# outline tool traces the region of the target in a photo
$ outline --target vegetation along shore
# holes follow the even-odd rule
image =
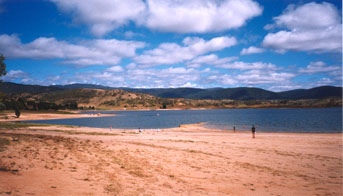
[[[305,90],[296,90],[277,93],[261,89],[253,88],[217,89],[199,89],[187,88],[151,90],[145,89],[114,89],[109,87],[82,85],[60,86],[49,86],[25,85],[6,82],[2,84],[1,88],[4,93],[1,97],[0,109],[13,109],[17,108],[21,110],[75,110],[79,109],[84,110],[92,110],[96,109],[105,110],[121,110],[126,109],[130,110],[147,109],[199,109],[204,108],[208,109],[231,108],[304,108],[327,107],[342,107],[342,87],[321,87]]]

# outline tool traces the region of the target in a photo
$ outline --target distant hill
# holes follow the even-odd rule
[[[149,94],[156,97],[165,98],[174,98],[197,99],[207,99],[220,100],[224,99],[237,100],[286,100],[309,99],[321,99],[333,97],[340,98],[342,97],[342,87],[324,86],[308,89],[302,89],[280,92],[274,92],[258,88],[249,88],[245,87],[235,88],[211,88],[207,89],[193,88],[153,88],[149,89],[137,88],[116,88],[99,85],[85,84],[56,85],[52,86],[26,85],[7,82],[3,82],[1,86],[1,91],[7,94],[14,94],[29,93],[34,94],[51,92],[64,90],[67,89],[84,89],[121,90],[128,91],[134,93],[140,93]]]
[[[248,88],[242,87],[240,88],[233,88],[217,89],[209,90],[195,94],[192,95],[188,98],[197,99],[213,99],[217,100],[222,99],[243,100],[267,100],[280,99],[280,96],[276,93],[269,91],[257,88]]]
[[[49,87],[55,87],[63,89],[72,89],[77,88],[94,89],[98,89],[109,90],[116,89],[118,88],[114,88],[100,85],[87,84],[83,84],[75,83],[76,84],[62,85],[52,85]]]
[[[321,99],[331,97],[342,97],[342,87],[324,86],[322,86],[320,87],[313,88],[309,89],[302,89],[287,91],[278,93],[281,97],[283,99]]]
[[[126,88],[120,88],[122,89],[131,92],[145,93],[148,94],[158,97],[165,98],[188,98],[195,94],[207,91],[206,89],[192,88],[158,88],[146,89]]]
[[[302,89],[280,92],[273,92],[258,88],[250,88],[246,87],[234,88],[215,88],[209,89],[187,88],[175,88],[153,89],[146,89],[122,88],[127,91],[144,93],[152,95],[163,98],[176,98],[199,99],[210,99],[219,100],[223,99],[240,100],[277,100],[284,99],[288,100],[305,99],[320,99],[334,97],[342,98],[342,87],[324,86],[310,89]]]
[[[209,109],[220,108],[303,108],[326,107],[342,107],[342,88],[338,87],[324,86],[311,89],[303,89],[281,92],[273,92],[257,88],[213,88],[209,89],[187,88],[144,89],[119,88],[114,88],[98,85],[78,84],[62,86],[51,86],[25,85],[5,82],[1,84],[1,91],[4,92],[9,96],[1,96],[1,102],[9,109],[13,109],[13,103],[16,103],[16,107],[27,110],[88,109],[106,109],[117,110],[127,109],[131,110],[144,109],[184,109],[205,108]]]
[[[58,91],[63,90],[63,88],[61,88],[53,86],[49,86],[31,85],[27,85],[14,83],[8,82],[2,82],[0,85],[0,91],[10,95],[13,94],[28,93],[32,94],[36,94],[40,93]]]
[[[31,95],[23,96],[24,98],[33,100],[38,101],[43,101],[51,103],[62,104],[71,103],[75,102],[79,104],[79,106],[85,106],[83,105],[101,107],[102,105],[117,106],[123,106],[127,104],[137,105],[138,103],[143,104],[150,101],[158,101],[158,98],[147,94],[136,93],[132,93],[122,90],[117,89],[113,90],[95,89],[80,88],[72,89],[71,88],[60,91],[47,92]]]

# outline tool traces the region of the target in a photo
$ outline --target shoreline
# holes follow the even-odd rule
[[[94,118],[101,117],[114,116],[118,114],[114,114],[98,113],[100,112],[93,114],[85,114],[79,113],[82,111],[71,111],[75,113],[66,114],[47,112],[23,112],[19,118],[15,118],[14,114],[8,116],[8,118],[0,118],[0,122],[17,122],[19,121],[23,123],[29,123],[26,121],[43,120],[67,119],[84,118]],[[309,131],[301,131],[297,132],[293,131],[263,131],[263,129],[258,128],[257,133],[268,133],[285,134],[289,133],[306,134],[342,134],[342,132],[323,132],[317,131],[313,132]],[[230,132],[234,133],[232,129],[228,129],[221,127],[206,126],[206,122],[199,122],[194,124],[181,124],[177,126],[173,127],[165,128],[159,128],[160,129],[171,129],[181,127],[197,126],[206,128],[211,129],[220,130],[224,132]],[[244,132],[251,133],[250,128],[245,128],[241,129],[236,126],[236,132]],[[134,130],[136,128],[122,128],[112,127],[112,129],[122,130],[129,129]],[[143,128],[141,129],[153,130],[157,130],[158,128]],[[48,125],[50,124],[38,123],[44,125]],[[93,127],[96,128],[102,128],[100,127]],[[155,110],[158,111],[160,110]],[[83,127],[86,128],[88,127]]]
[[[22,130],[37,131],[47,131],[52,133],[55,132],[68,132],[68,134],[73,135],[73,133],[78,134],[86,134],[90,133],[97,134],[95,133],[104,134],[132,133],[139,134],[139,128],[122,128],[110,127],[106,128],[81,126],[68,125],[35,123],[32,124],[23,122],[23,127],[17,128],[13,128],[19,131]],[[192,124],[183,124],[176,127],[164,128],[141,128],[141,133],[147,133],[172,132],[180,132],[184,133],[189,132],[193,133],[195,132],[212,133],[238,135],[250,135],[252,134],[250,130],[244,130],[236,129],[236,131],[217,128],[213,128],[205,127],[203,122]],[[277,132],[257,131],[255,133],[256,137],[261,136],[338,136],[343,138],[343,132]],[[5,130],[1,126],[1,120],[0,123],[0,133]],[[10,133],[11,129],[7,131]],[[10,121],[6,123],[11,123]]]
[[[85,114],[79,113],[80,111],[76,112],[78,113],[63,114],[54,112],[22,112],[19,118],[16,118],[15,114],[9,113],[5,115],[7,116],[0,118],[0,122],[4,122],[23,121],[40,120],[44,120],[63,119],[84,118],[102,117],[109,116],[115,116],[115,114],[103,114],[99,113],[95,114]]]
[[[169,108],[165,109],[157,108],[134,108],[136,109],[130,108],[125,110],[124,108],[120,109],[116,108],[101,108],[94,110],[78,110],[81,111],[90,111],[88,112],[95,111],[167,111],[172,110],[170,111],[176,110],[174,111],[185,110],[224,110],[229,109],[227,110],[234,109],[278,109],[316,109],[335,108],[342,108],[342,106],[338,106],[320,107],[280,107],[277,106],[273,107],[221,107],[223,108],[219,107],[210,108],[212,107],[206,108],[197,108],[199,107],[193,108]]]
[[[204,126],[203,127],[204,123],[196,123],[194,124],[182,124],[178,126],[165,128],[140,128],[142,131],[155,132],[158,130],[164,130],[185,129],[191,127],[191,128],[196,127],[200,128],[204,130],[211,130],[217,132],[221,132],[235,134],[251,134],[251,130],[237,129],[234,131],[231,129],[227,129],[208,127]],[[106,127],[93,127],[73,125],[54,124],[42,123],[32,123],[23,121],[19,123],[28,124],[29,128],[32,127],[38,127],[36,126],[37,124],[39,128],[50,127],[57,127],[66,128],[70,127],[74,129],[74,128],[87,129],[106,130],[119,131],[117,132],[130,130],[131,131],[135,131],[139,132],[139,128],[128,128]],[[313,132],[307,131],[309,132],[301,131],[297,132],[277,131],[273,131],[275,132],[270,131],[258,130],[259,131],[255,131],[256,135],[263,134],[263,135],[267,134],[278,135],[290,135],[294,134],[301,135],[342,135],[343,137],[343,132]],[[15,123],[20,121],[0,121],[0,129],[1,127],[1,122],[10,123]],[[63,119],[65,118],[60,118]],[[55,119],[50,119],[53,120]],[[32,120],[27,120],[30,121]],[[34,125],[29,125],[32,124]]]

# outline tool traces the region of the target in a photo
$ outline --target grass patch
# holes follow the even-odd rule
[[[33,111],[27,110],[23,110],[22,113],[25,114],[25,113],[30,114],[78,114],[76,113],[71,111],[63,110],[43,110]],[[11,111],[9,112],[7,113],[14,113]]]
[[[35,126],[51,126],[53,125],[47,124],[31,123],[20,123],[16,122],[18,123],[8,122],[0,122],[0,130],[1,128],[4,129],[12,129],[23,128]]]
[[[66,125],[53,125],[55,126],[63,127],[68,128],[79,128],[80,126]],[[50,124],[52,125],[54,124]]]
[[[24,114],[78,114],[74,111],[78,112],[77,110],[73,111],[61,110],[55,111],[57,110],[40,110],[36,111],[28,110],[22,110],[21,113]],[[11,115],[13,114],[14,116],[14,111],[12,110],[6,110],[1,112],[0,111],[0,116],[3,115]]]
[[[0,122],[0,130],[1,128],[6,129],[14,129],[21,128],[34,127],[38,127],[55,126],[69,128],[76,128],[81,126],[65,125],[48,124],[40,123],[33,123],[15,122]]]
[[[0,129],[14,129],[32,127],[38,127],[55,126],[69,128],[75,128],[78,126],[64,125],[44,124],[34,123],[21,123],[15,122],[17,123],[11,122],[0,122]],[[47,131],[65,133],[71,135],[81,135],[79,134],[88,135],[95,135],[112,136],[116,136],[120,134],[111,133],[93,132],[82,132],[66,130],[54,129],[55,130],[35,129],[38,131]]]
[[[117,136],[120,134],[111,133],[95,132],[82,132],[78,131],[62,130],[56,129],[52,130],[44,129],[37,129],[37,131],[45,131],[58,132],[67,134],[72,135],[94,135],[111,136]]]

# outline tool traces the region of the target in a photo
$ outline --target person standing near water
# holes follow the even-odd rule
[[[251,129],[252,133],[252,138],[255,138],[255,133],[256,131],[254,126],[253,124]]]
[[[233,130],[235,133],[236,128],[237,127],[233,126]]]

